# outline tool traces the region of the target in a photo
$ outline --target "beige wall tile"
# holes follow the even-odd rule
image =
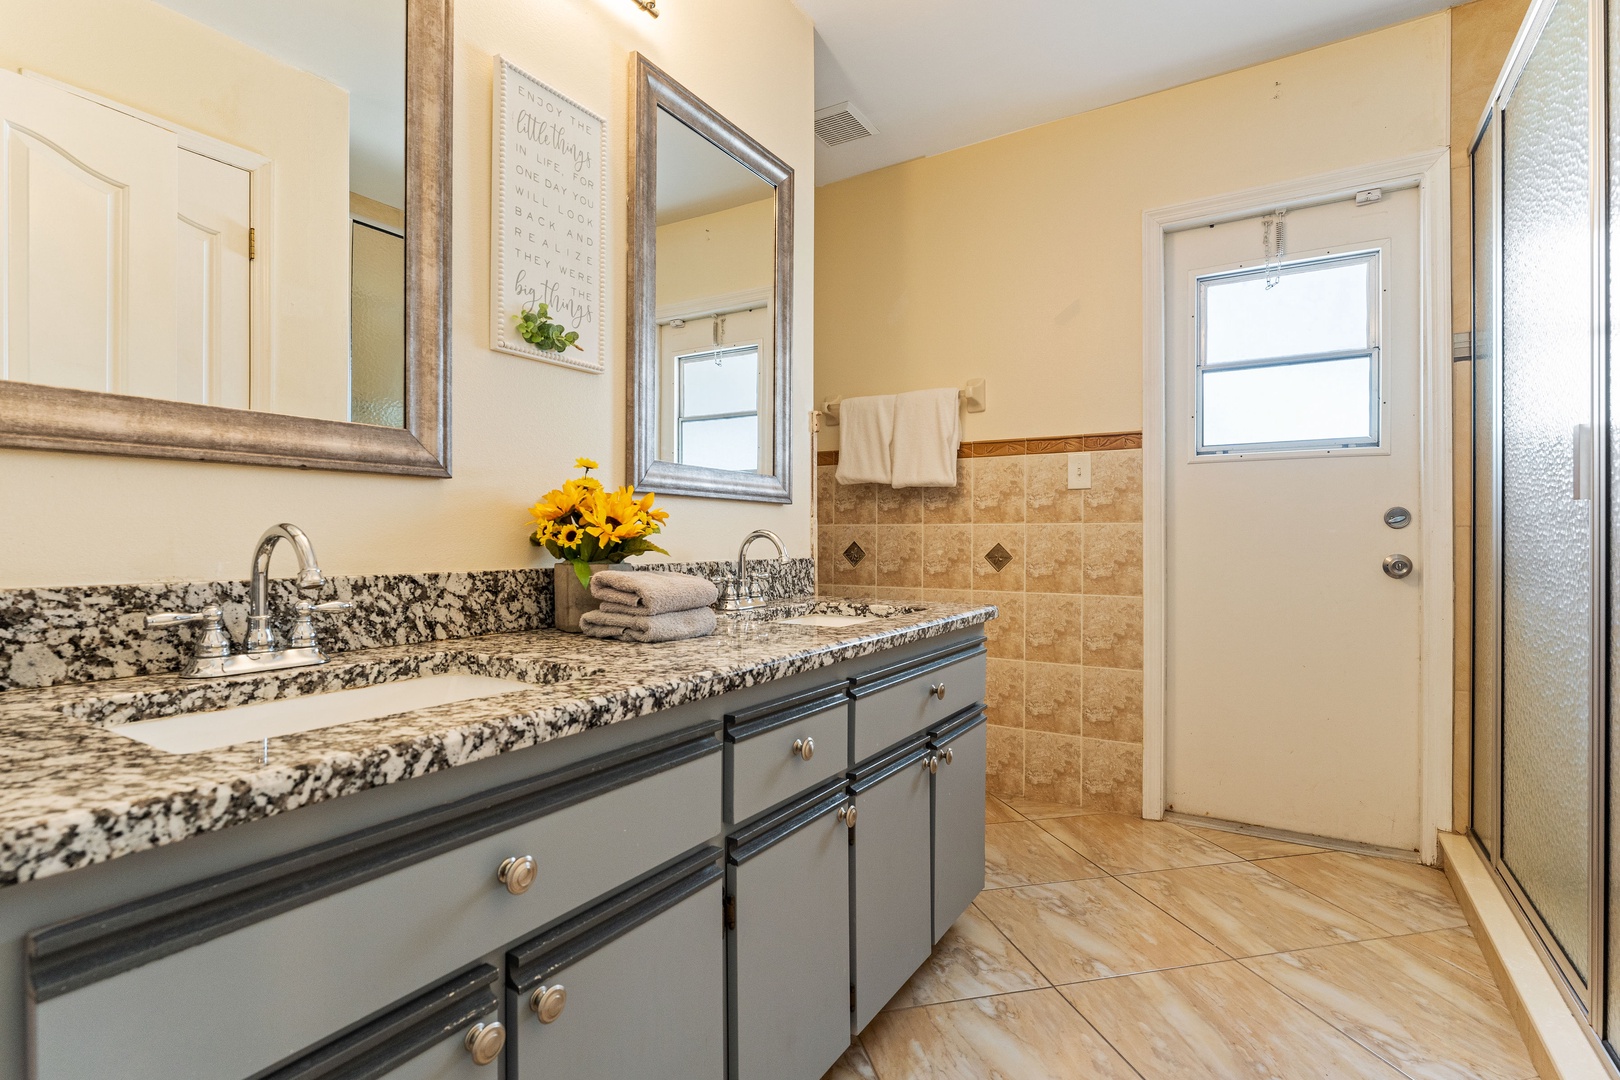
[[[1033,592],[1078,593],[1083,591],[1083,539],[1085,526],[1072,523],[1029,524],[1025,528],[1026,589]]]
[[[991,657],[987,663],[987,679],[986,702],[990,724],[1006,727],[1024,727],[1026,723],[1025,665],[1022,661]]]
[[[1073,595],[1030,593],[1026,596],[1025,652],[1029,660],[1051,663],[1078,664],[1083,661],[1082,640],[1084,625],[1082,598]]]
[[[834,520],[835,490],[837,486],[835,476],[836,466],[816,466],[817,494],[817,515],[819,524],[831,524]]]
[[[972,586],[975,590],[1006,591],[1022,591],[1025,586],[1025,525],[1015,523],[975,524],[971,526],[972,532],[970,563],[972,570]],[[986,556],[998,543],[1012,557],[999,572]]]
[[[922,489],[914,488],[900,489],[878,486],[875,490],[876,516],[879,524],[919,524],[923,522],[922,503]]]
[[[1068,464],[1066,454],[1036,454],[1023,457],[1026,464],[1025,497],[1025,519],[1030,522],[1078,522],[1082,520],[1084,493],[1081,489],[1072,490],[1067,487]]]
[[[922,591],[922,596],[925,601],[933,601],[943,603],[953,603],[970,604],[975,602],[974,594],[967,590],[947,589],[925,587]],[[984,602],[981,595],[981,602]]]
[[[1025,474],[1024,456],[968,459],[972,472],[972,492],[973,522],[978,523],[1001,522],[1022,522],[1025,516]]]
[[[972,537],[971,526],[963,524],[949,525],[924,524],[923,529],[922,584],[925,589],[942,589],[963,590],[971,588],[972,571],[969,563]]]
[[[972,475],[968,459],[959,459],[957,463],[957,485],[953,488],[921,488],[924,523],[966,523],[972,521],[971,488]]]
[[[985,625],[988,653],[991,658],[1021,660],[1025,657],[1026,619],[1026,599],[1023,594],[1013,593],[977,592],[973,594],[973,602],[995,604],[998,608],[998,616]]]
[[[1023,793],[1024,777],[1024,730],[990,725],[987,729],[987,790],[989,794],[1000,797],[1021,797]]]
[[[1092,487],[1084,492],[1084,521],[1089,522],[1139,522],[1143,520],[1142,505],[1142,454],[1140,450],[1094,452],[1092,456]]]
[[[922,588],[922,525],[889,525],[881,524],[875,527],[876,547],[872,555],[874,563],[874,585],[885,588]]]
[[[1142,780],[1143,754],[1140,742],[1119,742],[1088,738],[1084,740],[1083,755],[1084,769],[1083,780],[1084,788],[1083,807],[1088,810],[1108,810],[1123,814],[1140,815],[1142,808]]]
[[[1454,589],[1454,690],[1468,690],[1472,683],[1472,530],[1466,527],[1454,529],[1453,573]]]
[[[871,598],[896,602],[913,602],[922,600],[922,588],[873,587],[868,592]]]
[[[1077,805],[1081,804],[1084,794],[1083,771],[1083,741],[1079,737],[1046,731],[1025,730],[1025,797]]]
[[[1082,734],[1084,688],[1083,669],[1076,665],[1040,663],[1025,663],[1025,725],[1031,729],[1077,736]]]
[[[838,524],[876,524],[876,514],[875,487],[871,485],[845,485],[835,483],[832,497],[833,519]]]
[[[1454,525],[1468,524],[1472,517],[1473,490],[1471,481],[1473,452],[1472,409],[1472,363],[1467,361],[1452,363],[1453,385],[1453,503]]]
[[[1083,710],[1083,734],[1092,738],[1139,744],[1142,739],[1143,711],[1143,673],[1139,671],[1094,667],[1087,667],[1085,671]]]
[[[875,571],[876,525],[851,525],[839,523],[832,526],[833,568],[832,582],[836,585],[869,587],[874,584]],[[865,554],[856,565],[851,565],[847,553],[852,543],[858,544]]]
[[[1143,542],[1142,525],[1134,523],[1089,523],[1084,526],[1084,592],[1089,593],[1141,596],[1143,592]]]
[[[833,583],[834,568],[833,561],[836,550],[833,546],[835,526],[830,523],[818,524],[817,535],[817,585]]]
[[[1141,670],[1143,663],[1142,599],[1138,597],[1088,595],[1085,599],[1083,641],[1084,647],[1083,662],[1089,666]]]

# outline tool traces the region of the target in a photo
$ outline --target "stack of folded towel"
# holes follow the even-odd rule
[[[672,572],[605,570],[592,575],[590,588],[601,607],[580,616],[581,632],[587,636],[647,643],[701,637],[713,633],[717,619],[711,607],[718,599],[718,590],[712,582],[700,576]]]

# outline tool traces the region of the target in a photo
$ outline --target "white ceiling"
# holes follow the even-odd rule
[[[834,148],[817,142],[816,183],[823,184],[919,156],[936,153],[1303,50],[1449,7],[1454,0],[881,0],[797,0],[816,25],[816,107],[850,100],[866,115],[879,134]]]

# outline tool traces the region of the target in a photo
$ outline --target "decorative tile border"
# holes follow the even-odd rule
[[[958,458],[981,458],[1095,451],[1141,449],[1142,433],[1138,431],[1023,439],[986,440],[961,443],[958,453]],[[818,451],[817,466],[837,465],[839,451]]]

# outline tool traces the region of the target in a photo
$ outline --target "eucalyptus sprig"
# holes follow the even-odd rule
[[[569,346],[584,351],[577,343],[579,335],[577,331],[569,331],[561,324],[551,320],[547,303],[540,302],[532,306],[527,306],[517,317],[517,332],[526,341],[545,351],[564,353]]]

